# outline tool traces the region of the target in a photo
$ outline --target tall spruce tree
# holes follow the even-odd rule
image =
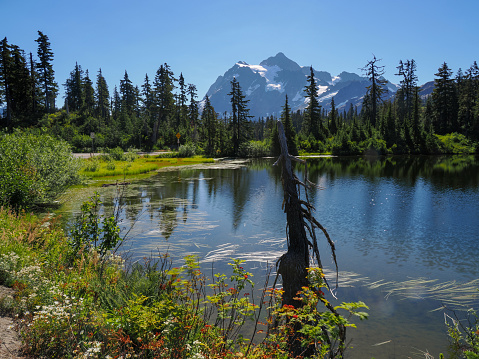
[[[193,84],[188,84],[188,94],[190,98],[188,109],[188,115],[190,126],[192,129],[192,139],[195,144],[198,140],[198,129],[199,125],[198,120],[199,114],[198,101],[196,100],[197,96],[197,87]]]
[[[369,80],[370,84],[367,88],[367,93],[363,101],[363,113],[366,121],[370,123],[372,127],[376,126],[378,115],[378,107],[382,100],[382,96],[386,91],[384,87],[386,80],[382,77],[385,73],[384,66],[380,66],[377,64],[380,60],[373,55],[373,59],[369,61],[362,69],[366,76]]]
[[[281,121],[283,125],[284,130],[287,141],[288,150],[291,155],[297,155],[298,151],[296,143],[296,132],[293,125],[291,114],[291,110],[288,101],[288,97],[286,94],[285,99],[285,103],[283,107],[283,110],[281,114]],[[273,126],[276,128],[278,126]]]
[[[35,40],[38,44],[37,55],[38,56],[37,69],[42,90],[42,97],[44,105],[44,109],[46,113],[54,112],[55,108],[55,101],[58,90],[58,86],[55,80],[53,66],[52,62],[54,57],[48,37],[38,30],[39,37]]]
[[[13,62],[10,46],[8,44],[6,36],[0,44],[0,105],[5,105],[5,110],[3,116],[6,120],[5,125],[10,126],[12,122],[12,96],[11,89]]]
[[[108,86],[106,80],[103,75],[100,67],[97,75],[96,84],[96,103],[97,115],[102,119],[101,123],[105,125],[108,121],[110,115],[110,111],[109,98],[110,98]]]
[[[233,156],[239,156],[241,145],[245,143],[250,137],[249,130],[249,110],[247,106],[249,100],[245,100],[245,96],[242,91],[239,83],[234,76],[231,82],[231,91],[229,94],[232,107],[232,115],[231,120],[232,130]]]
[[[175,100],[173,92],[175,87],[173,73],[169,65],[165,63],[158,69],[153,83],[154,97],[155,98],[154,105],[154,111],[152,114],[154,117],[154,122],[151,141],[152,145],[156,144],[161,127],[165,135],[169,133],[174,134],[170,129],[171,121],[174,117]],[[172,138],[167,140],[174,140]]]
[[[216,139],[217,129],[218,125],[215,110],[211,104],[208,95],[205,99],[205,105],[201,117],[202,122],[203,136],[205,143],[206,153],[211,156],[215,156]]]
[[[454,80],[452,77],[452,72],[445,61],[434,76],[438,76],[434,81],[434,89],[432,95],[434,116],[433,120],[433,124],[435,132],[441,135],[452,132],[457,130],[457,123],[458,107],[456,90]]]
[[[309,102],[304,112],[304,117],[301,131],[307,136],[310,134],[312,134],[316,140],[324,140],[324,130],[323,125],[321,119],[321,107],[318,101],[318,89],[314,75],[314,72],[312,66],[310,68],[310,75],[307,76],[307,80],[308,84],[304,89],[306,101]]]
[[[74,112],[80,111],[83,106],[84,99],[82,81],[83,83],[83,71],[80,65],[76,62],[74,70],[70,72],[70,78],[66,80],[65,85],[64,83],[66,100],[68,106],[68,110]]]
[[[82,112],[89,116],[93,114],[95,107],[95,95],[93,85],[93,83],[89,76],[89,72],[87,69],[82,83],[83,90],[84,106]]]

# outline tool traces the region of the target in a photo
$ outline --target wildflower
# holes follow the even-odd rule
[[[297,319],[298,318],[298,314],[297,316],[296,314],[292,316],[293,318]]]
[[[245,274],[244,277],[244,279],[247,279],[248,277],[249,276]]]

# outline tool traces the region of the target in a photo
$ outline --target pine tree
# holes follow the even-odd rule
[[[65,84],[64,84],[66,96],[66,100],[68,105],[68,110],[74,112],[80,111],[83,106],[84,101],[82,84],[83,80],[83,71],[80,65],[76,62],[74,70],[70,74],[70,78],[66,80]]]
[[[458,107],[456,91],[454,81],[455,80],[451,78],[452,72],[444,61],[435,76],[439,77],[434,80],[434,89],[432,94],[434,117],[434,121],[433,123],[435,132],[441,135],[452,132],[457,130],[457,123]]]
[[[37,69],[40,81],[42,85],[42,96],[45,112],[48,113],[53,112],[55,108],[55,101],[58,90],[58,86],[55,80],[53,67],[52,63],[53,59],[53,53],[50,47],[50,43],[48,37],[38,30],[39,37],[35,40],[38,44],[37,56],[39,60],[37,64]]]
[[[337,133],[338,129],[338,115],[337,111],[335,107],[334,97],[332,97],[331,102],[331,109],[328,116],[329,127],[329,131],[331,135],[335,135]]]
[[[10,126],[12,122],[12,108],[11,79],[12,75],[13,61],[10,47],[8,44],[6,36],[1,42],[0,55],[0,105],[5,105],[6,108],[3,115],[6,120],[6,126]]]
[[[13,44],[12,49],[13,66],[12,69],[12,79],[10,91],[11,93],[12,116],[17,123],[26,126],[35,125],[34,118],[32,111],[32,93],[31,89],[32,81],[25,56],[24,52],[17,46]]]
[[[100,68],[97,75],[96,84],[96,102],[97,116],[103,119],[104,123],[108,121],[110,114],[109,107],[109,97],[110,97],[107,83],[104,77]]]
[[[218,126],[217,121],[215,110],[211,104],[208,95],[205,99],[205,105],[201,116],[203,127],[202,125],[203,133],[203,137],[205,141],[206,147],[206,153],[209,155],[213,155],[215,154],[217,127]]]
[[[367,93],[363,101],[363,107],[365,110],[363,113],[366,121],[370,123],[372,127],[376,126],[378,114],[378,105],[381,103],[383,94],[386,92],[384,86],[386,82],[382,76],[385,74],[384,66],[378,66],[377,64],[380,60],[373,56],[373,59],[368,62],[362,69],[369,80],[371,84],[367,88]]]
[[[173,91],[174,89],[174,80],[173,73],[168,65],[165,63],[158,68],[153,84],[155,102],[154,100],[154,111],[152,114],[154,117],[154,122],[151,141],[153,146],[156,143],[161,126],[166,135],[167,132],[173,133],[170,129],[172,117],[174,119],[174,110],[175,104]]]
[[[95,105],[95,95],[93,86],[93,82],[91,80],[89,76],[89,72],[87,69],[82,83],[83,91],[84,106],[83,111],[87,116],[89,116],[94,113]]]
[[[319,104],[317,95],[318,89],[314,76],[314,72],[312,67],[310,67],[310,75],[307,76],[308,85],[304,87],[304,92],[306,93],[305,97],[308,104],[304,112],[304,118],[301,131],[304,135],[309,136],[307,135],[312,134],[316,140],[324,140],[324,129],[321,120],[321,107]]]
[[[249,139],[249,110],[247,107],[248,100],[245,100],[245,96],[242,92],[239,82],[235,78],[230,82],[232,90],[228,95],[230,96],[230,101],[232,105],[232,134],[233,152],[234,156],[238,156],[241,145]]]
[[[463,129],[466,136],[468,136],[473,129],[474,117],[474,111],[476,104],[476,100],[478,92],[476,86],[475,81],[476,71],[479,71],[476,61],[466,72],[464,76],[461,81],[457,81],[458,93],[458,121],[460,125]]]
[[[195,144],[198,140],[198,128],[199,124],[198,121],[199,113],[197,97],[197,87],[193,84],[188,84],[188,94],[190,98],[190,102],[188,108],[188,115],[190,126],[192,129],[192,139]]]

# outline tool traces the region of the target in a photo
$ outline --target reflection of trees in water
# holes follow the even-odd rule
[[[454,188],[460,188],[472,186],[477,187],[479,184],[479,158],[472,156],[457,156],[401,156],[379,157],[330,157],[314,159],[308,159],[310,175],[312,179],[327,175],[329,179],[333,180],[338,177],[353,177],[360,176],[374,180],[378,180],[383,177],[394,178],[407,184],[413,186],[419,178],[427,178],[433,184],[440,187],[448,186]]]
[[[478,206],[473,197],[479,186],[479,160],[473,156],[400,156],[368,158],[363,157],[341,158],[323,158],[315,160],[309,160],[311,179],[327,178],[329,184],[338,183],[344,185],[327,198],[337,200],[344,208],[336,208],[335,216],[348,223],[354,230],[350,231],[351,235],[343,238],[346,242],[352,241],[356,251],[368,257],[373,251],[380,250],[385,261],[393,263],[406,263],[412,260],[422,266],[443,270],[451,269],[458,273],[469,275],[478,275],[479,268],[472,268],[470,264],[475,262],[479,252],[476,243]],[[348,203],[354,203],[355,208],[344,209]],[[353,218],[344,218],[346,213]],[[355,182],[345,182],[349,178]],[[378,199],[385,202],[378,204]],[[323,202],[316,205],[322,207]]]

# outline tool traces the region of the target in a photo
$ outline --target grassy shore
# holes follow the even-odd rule
[[[161,168],[175,166],[179,166],[192,165],[204,163],[212,163],[215,161],[211,158],[206,158],[199,156],[184,158],[166,158],[158,155],[154,156],[131,156],[128,158],[117,160],[107,156],[101,156],[84,159],[82,159],[82,167],[80,174],[85,177],[97,179],[104,178],[125,177],[134,176],[151,173]]]

